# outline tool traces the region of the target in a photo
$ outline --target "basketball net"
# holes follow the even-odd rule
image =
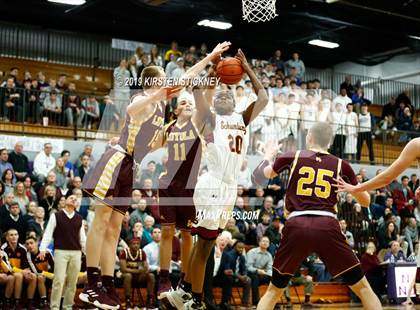
[[[265,22],[271,20],[277,16],[276,11],[276,0],[242,0],[243,19],[249,22]]]

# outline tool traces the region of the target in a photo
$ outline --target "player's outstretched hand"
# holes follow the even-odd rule
[[[276,156],[280,153],[280,149],[282,145],[276,142],[277,141],[269,140],[271,141],[267,141],[264,146],[264,159],[265,159],[271,162],[272,161],[274,160]]]
[[[245,69],[248,64],[247,60],[245,55],[241,49],[238,49],[238,51],[235,57],[236,58],[241,61],[242,65],[244,68]]]
[[[232,43],[228,41],[224,41],[224,42],[217,44],[217,45],[210,54],[211,58],[217,58],[219,55],[220,57],[222,53],[228,50],[231,44]]]
[[[353,193],[357,192],[358,189],[357,186],[352,185],[347,183],[340,177],[337,179],[334,178],[334,181],[338,182],[335,184],[331,184],[335,187],[337,187],[337,192],[340,193],[340,192]]]

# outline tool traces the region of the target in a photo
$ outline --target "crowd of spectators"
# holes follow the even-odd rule
[[[251,153],[260,151],[262,142],[274,138],[288,148],[304,147],[304,135],[314,121],[328,121],[335,126],[336,135],[331,151],[335,154],[352,159],[360,159],[362,143],[367,142],[370,160],[374,162],[372,139],[375,127],[374,117],[369,112],[370,102],[363,97],[363,88],[359,85],[353,86],[349,77],[341,84],[340,95],[333,99],[331,91],[322,90],[320,80],[304,81],[306,67],[296,52],[290,61],[283,61],[279,49],[268,62],[255,61],[254,66],[270,97],[270,105],[251,127]],[[92,146],[87,144],[75,162],[70,162],[70,152],[64,149],[59,157],[53,156],[53,145],[47,142],[31,163],[25,154],[23,144],[17,143],[13,150],[0,149],[0,231],[6,237],[5,244],[15,237],[21,245],[20,251],[30,251],[22,245],[32,238],[41,241],[51,215],[65,207],[67,197],[74,195],[77,199],[76,211],[83,219],[87,231],[94,215],[94,208],[82,190],[83,177],[95,163]],[[222,309],[228,309],[233,286],[243,286],[242,305],[256,305],[259,298],[258,287],[270,281],[273,256],[281,241],[281,231],[285,223],[284,200],[287,174],[272,179],[266,188],[252,186],[250,169],[245,161],[241,168],[235,208],[236,214],[242,214],[246,211],[257,211],[258,217],[253,219],[237,217],[230,219],[224,233],[220,234],[209,260],[205,293],[208,306],[213,308],[212,286],[222,286]],[[376,284],[375,293],[383,294],[383,275],[377,268],[381,261],[415,260],[419,243],[420,206],[413,194],[419,184],[419,178],[414,174],[371,192],[372,202],[370,208],[362,208],[350,194],[340,196],[338,216],[343,234],[358,256],[362,258],[362,264],[370,282]],[[132,285],[146,285],[149,297],[153,295],[159,275],[159,262],[160,230],[158,221],[153,212],[157,205],[157,192],[158,176],[165,171],[166,159],[164,155],[161,162],[150,161],[135,181],[137,189],[133,191],[131,205],[124,218],[117,255],[116,278],[125,289],[126,303],[131,304]],[[65,75],[48,82],[41,72],[33,81],[29,73],[25,73],[24,88],[33,94],[28,97],[37,104],[30,105],[35,113],[23,114],[23,103],[18,88],[17,69],[13,68],[2,89],[1,115],[11,121],[39,121],[38,116],[46,115],[54,122],[54,113],[64,115],[57,123],[64,121],[71,125],[79,125],[86,121],[92,125],[101,114],[101,108],[93,95],[83,99],[75,94],[75,84],[67,84]],[[164,65],[168,76],[178,76],[207,52],[204,44],[198,52],[193,45],[183,54],[174,42],[162,58],[155,48],[147,55],[139,48],[127,64],[123,60],[114,73],[138,77],[144,67],[150,64]],[[315,281],[332,281],[331,276],[320,258],[314,253],[305,260],[290,282],[290,286],[303,284],[305,288],[305,303],[309,303]],[[405,93],[385,107],[379,128],[390,129],[390,122],[415,113]],[[238,111],[245,109],[254,94],[246,77],[234,88]],[[170,274],[174,286],[180,277],[180,239],[178,231],[173,240],[173,249]],[[25,282],[28,286],[28,301],[34,297],[30,267]],[[7,300],[14,298],[18,304],[21,297],[19,290],[5,290]],[[359,182],[367,182],[366,170],[362,168],[357,175]],[[127,91],[120,87],[114,96],[126,96]],[[290,304],[290,294],[286,292],[284,298]],[[108,96],[106,105],[114,103]],[[62,102],[71,102],[62,109]],[[111,125],[117,119],[108,119]],[[115,107],[115,114],[120,115]]]

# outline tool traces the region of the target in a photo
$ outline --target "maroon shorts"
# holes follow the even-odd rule
[[[168,188],[159,188],[159,202],[160,224],[163,225],[174,224],[178,229],[185,230],[191,230],[192,226],[196,218],[196,212],[193,200],[194,189],[188,189],[169,186]],[[173,204],[170,204],[172,200]]]
[[[317,253],[326,266],[327,270],[335,277],[360,264],[358,259],[348,244],[344,235],[341,231],[337,219],[326,216],[298,216],[288,219],[282,232],[282,237],[279,248],[276,253],[273,264],[273,269],[277,270],[280,274],[294,275],[304,260],[312,253]]]
[[[132,157],[126,154],[111,148],[104,153],[93,169],[90,170],[83,180],[83,190],[91,196],[99,200],[106,205],[123,214],[125,214],[130,205],[133,187],[133,172],[134,162]]]

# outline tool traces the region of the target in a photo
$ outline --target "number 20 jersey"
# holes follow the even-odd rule
[[[283,154],[277,158],[273,165],[273,170],[279,174],[282,170],[289,169],[289,176],[288,185],[286,190],[285,207],[288,212],[299,211],[327,211],[333,213],[337,213],[337,208],[338,196],[336,192],[337,188],[332,185],[336,183],[333,179],[340,176],[347,182],[356,185],[357,181],[355,174],[349,163],[326,152],[311,150],[301,150],[303,151],[290,152]]]
[[[235,112],[230,115],[220,115],[216,114],[215,119],[215,126],[212,137],[211,136],[209,141],[206,136],[207,145],[205,155],[209,173],[225,183],[230,184],[237,182],[237,178],[242,164],[247,152],[248,142],[248,138],[247,129],[242,114],[236,113]]]

